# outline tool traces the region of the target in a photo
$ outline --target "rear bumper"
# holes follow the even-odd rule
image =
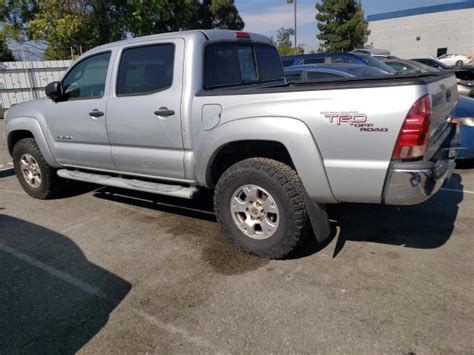
[[[425,201],[434,195],[448,180],[454,171],[456,154],[459,145],[457,129],[453,126],[451,134],[447,138],[444,143],[431,160],[427,161],[411,162],[393,162],[390,167],[385,185],[383,199],[384,203],[390,205],[414,205]]]

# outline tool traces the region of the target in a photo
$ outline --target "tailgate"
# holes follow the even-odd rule
[[[449,134],[450,123],[448,121],[449,116],[456,106],[458,98],[457,83],[454,74],[450,75],[443,75],[437,80],[427,84],[427,90],[431,97],[432,105],[432,112],[429,136],[427,158],[430,159],[444,141],[445,136]]]

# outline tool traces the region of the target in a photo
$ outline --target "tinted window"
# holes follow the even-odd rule
[[[238,60],[240,68],[241,77],[242,83],[252,82],[257,80],[257,74],[254,56],[253,48],[249,46],[238,46],[237,49]]]
[[[282,60],[282,64],[284,68],[285,67],[292,66],[294,61],[292,60]]]
[[[256,82],[265,82],[283,79],[283,72],[280,59],[275,48],[267,45],[261,45],[230,43],[209,44],[205,49],[204,62],[204,88],[213,88],[231,86]]]
[[[345,76],[332,73],[318,72],[306,72],[307,81],[308,80],[323,80],[340,79],[345,77]]]
[[[237,58],[234,54],[234,46],[227,44],[216,44],[218,45],[207,46],[205,52],[204,85],[206,88],[236,85],[240,84],[240,74],[237,61]]]
[[[173,77],[174,53],[174,44],[161,44],[158,45],[130,48],[124,50],[121,57],[117,82],[117,95],[134,95],[151,93],[168,88],[172,85]]]
[[[319,58],[312,58],[304,59],[302,63],[303,64],[321,64],[325,62],[325,58],[323,57]]]
[[[279,61],[278,60],[278,52],[274,47],[265,45],[258,45],[255,46],[257,62],[259,63],[259,77],[260,81],[264,82],[278,80],[282,79],[283,75],[283,71]]]
[[[67,74],[62,83],[64,88],[65,93],[69,99],[80,98],[99,98],[103,96],[105,87],[107,71],[110,57],[110,52],[107,52],[89,57],[81,61]]]

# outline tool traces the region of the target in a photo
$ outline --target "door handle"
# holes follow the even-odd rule
[[[104,116],[104,112],[99,111],[98,109],[96,109],[92,110],[89,114],[89,116],[90,116],[94,118],[96,118]]]
[[[162,116],[166,117],[171,116],[175,114],[175,112],[174,110],[170,110],[166,107],[160,107],[159,110],[153,112],[157,116]]]

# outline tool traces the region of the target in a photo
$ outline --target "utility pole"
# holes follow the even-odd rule
[[[294,45],[295,49],[295,54],[297,54],[297,47],[298,49],[297,42],[297,0],[287,0],[288,5],[293,3],[294,7],[294,33],[295,41]]]

